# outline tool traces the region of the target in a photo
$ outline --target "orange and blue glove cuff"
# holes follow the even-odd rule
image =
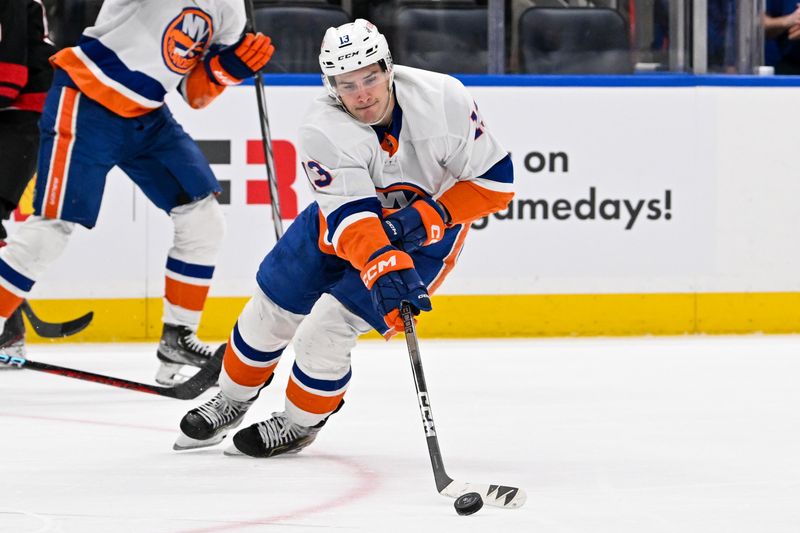
[[[263,68],[270,59],[275,50],[270,37],[262,34],[247,33],[241,37],[238,42],[209,52],[204,59],[204,65],[210,79],[217,84],[226,86],[239,84],[244,79],[252,76]]]

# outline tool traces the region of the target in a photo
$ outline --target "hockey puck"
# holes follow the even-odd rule
[[[466,493],[460,496],[455,500],[454,505],[456,512],[460,515],[465,516],[473,514],[482,508],[483,504],[483,501],[479,493],[475,492],[469,492],[471,493]]]

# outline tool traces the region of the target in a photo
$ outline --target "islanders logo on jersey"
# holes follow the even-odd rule
[[[162,56],[165,64],[169,70],[182,75],[188,73],[201,58],[211,39],[213,32],[211,16],[197,8],[186,8],[169,23],[163,34],[162,41]]]
[[[376,187],[376,195],[380,202],[384,210],[391,212],[401,209],[412,203],[417,199],[421,197],[429,197],[433,196],[417,185],[411,183],[399,182],[390,185],[386,187]]]

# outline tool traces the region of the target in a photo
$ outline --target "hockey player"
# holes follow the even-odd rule
[[[295,361],[286,390],[285,411],[235,433],[231,452],[263,457],[296,452],[311,443],[329,416],[340,408],[351,377],[350,354],[358,336],[373,328],[387,337],[403,328],[398,309],[407,300],[416,312],[432,310],[429,298],[454,266],[471,221],[504,208],[512,198],[513,167],[509,156],[486,128],[471,95],[457,79],[446,75],[393,65],[386,39],[370,22],[360,19],[325,32],[319,60],[328,94],[315,100],[300,130],[301,158],[316,201],[302,212],[260,266],[257,275],[258,291],[245,306],[228,340],[217,396],[182,417],[176,450],[218,444],[240,422],[262,387],[269,383],[282,352],[294,337]]]
[[[22,195],[35,172],[39,139],[38,121],[44,104],[45,94],[52,80],[52,70],[47,59],[56,49],[47,37],[47,24],[44,8],[41,1],[21,0],[0,3],[0,247],[5,245],[7,234],[2,222],[8,219],[17,207]],[[0,334],[0,348],[6,353],[21,355],[23,351],[25,330],[20,310],[16,309],[10,316]]]
[[[215,195],[222,190],[199,148],[174,119],[164,102],[165,93],[176,88],[192,108],[204,108],[229,85],[237,84],[263,67],[275,51],[268,36],[243,32],[245,20],[243,1],[219,0],[105,0],[94,26],[87,28],[77,46],[63,49],[50,59],[55,68],[53,86],[48,92],[40,125],[41,140],[34,208],[36,213],[25,221],[0,252],[0,326],[9,318],[46,269],[61,254],[76,223],[92,229],[98,215],[107,173],[114,165],[123,170],[155,205],[168,214],[174,225],[174,239],[166,261],[163,331],[156,355],[162,363],[155,380],[167,386],[180,381],[179,371],[183,365],[203,366],[213,351],[195,336],[224,233],[224,220]]]

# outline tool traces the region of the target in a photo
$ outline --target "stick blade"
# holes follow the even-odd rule
[[[213,356],[204,364],[196,374],[186,381],[171,388],[164,388],[165,395],[182,400],[187,400],[196,398],[217,382],[221,369],[226,346],[224,342],[215,352]]]
[[[527,498],[525,491],[520,488],[500,485],[476,484],[464,482],[453,481],[439,492],[446,497],[457,498],[465,493],[476,492],[480,494],[485,504],[491,506],[510,509],[519,508],[526,502]]]
[[[27,301],[23,301],[21,305],[21,309],[28,319],[35,332],[41,337],[46,338],[60,338],[74,335],[85,329],[91,322],[93,318],[93,312],[89,312],[78,318],[61,323],[56,323],[46,322],[42,320],[35,314]]]

